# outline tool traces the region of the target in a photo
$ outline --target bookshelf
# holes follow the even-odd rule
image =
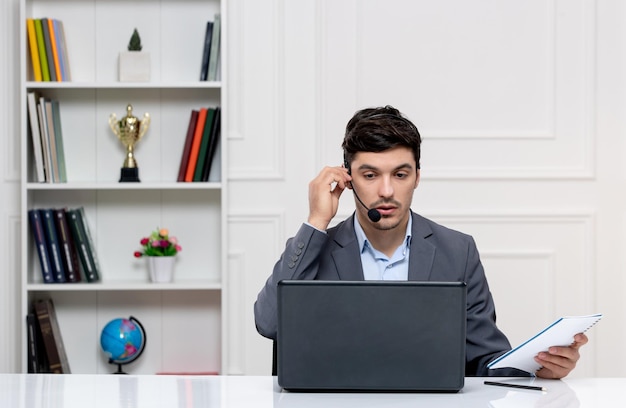
[[[21,114],[21,199],[22,205],[21,270],[22,372],[27,371],[26,316],[35,299],[53,298],[72,373],[110,373],[115,371],[100,349],[100,330],[113,318],[134,316],[142,322],[147,334],[146,349],[141,357],[124,369],[131,374],[153,374],[159,372],[224,372],[227,342],[226,335],[226,204],[227,194],[225,136],[227,125],[226,80],[225,57],[220,60],[221,79],[217,81],[199,81],[206,24],[218,12],[221,16],[221,51],[225,56],[227,12],[225,0],[192,0],[130,1],[108,0],[20,0]],[[96,283],[44,284],[28,219],[28,210],[35,208],[74,208],[83,206],[100,262],[101,281]],[[37,183],[32,142],[28,125],[27,94],[32,91],[59,100],[68,183]],[[221,139],[208,182],[181,183],[176,181],[191,109],[221,106]],[[26,18],[54,18],[63,21],[71,71],[71,82],[36,82],[32,74],[26,31]],[[179,240],[184,250],[178,255],[174,282],[156,284],[148,282],[147,259],[133,257],[133,252],[140,249],[139,240],[158,227],[168,228]],[[152,116],[150,128],[135,149],[141,183],[118,183],[126,150],[108,126],[110,113],[123,117],[128,103],[133,105],[133,114],[140,119],[146,111]],[[150,52],[151,77],[149,82],[118,82],[118,53],[125,50],[134,28],[140,32],[144,52]]]

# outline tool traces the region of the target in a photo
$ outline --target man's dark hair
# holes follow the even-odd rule
[[[383,107],[368,108],[357,111],[347,124],[344,140],[342,146],[344,153],[344,160],[347,167],[351,164],[354,155],[359,152],[381,152],[399,146],[407,147],[412,150],[418,170],[420,166],[420,151],[421,137],[417,128],[413,123],[392,106],[387,105]]]

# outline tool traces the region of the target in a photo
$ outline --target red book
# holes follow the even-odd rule
[[[198,155],[202,138],[204,127],[206,120],[208,109],[206,108],[201,108],[199,112],[197,123],[195,129],[193,140],[190,153],[189,162],[187,167],[184,182],[192,182],[198,158]]]
[[[193,138],[194,134],[199,113],[197,110],[192,110],[188,128],[182,155],[177,181],[180,182],[184,182],[189,160]]]

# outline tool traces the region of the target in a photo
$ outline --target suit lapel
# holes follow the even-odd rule
[[[427,281],[429,280],[433,264],[436,248],[426,240],[432,233],[430,226],[425,222],[423,218],[412,212],[412,233],[409,262],[408,280],[415,281]]]
[[[332,252],[332,257],[336,266],[338,275],[340,280],[355,281],[363,281],[364,277],[362,267],[359,248],[354,229],[354,214],[339,226],[334,239],[336,247]]]

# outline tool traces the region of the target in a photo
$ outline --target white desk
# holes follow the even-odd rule
[[[230,376],[159,376],[105,375],[50,375],[0,374],[0,408],[88,408],[92,407],[157,408],[161,407],[174,408],[216,407],[225,408],[297,408],[318,407],[323,408],[412,407],[435,407],[439,408],[454,407],[540,407],[587,408],[626,407],[626,378],[565,379],[561,381],[535,380],[534,384],[548,387],[546,392],[505,388],[483,385],[483,378],[467,378],[465,386],[461,392],[453,394],[395,393],[299,393],[283,392],[277,385],[275,377]]]

